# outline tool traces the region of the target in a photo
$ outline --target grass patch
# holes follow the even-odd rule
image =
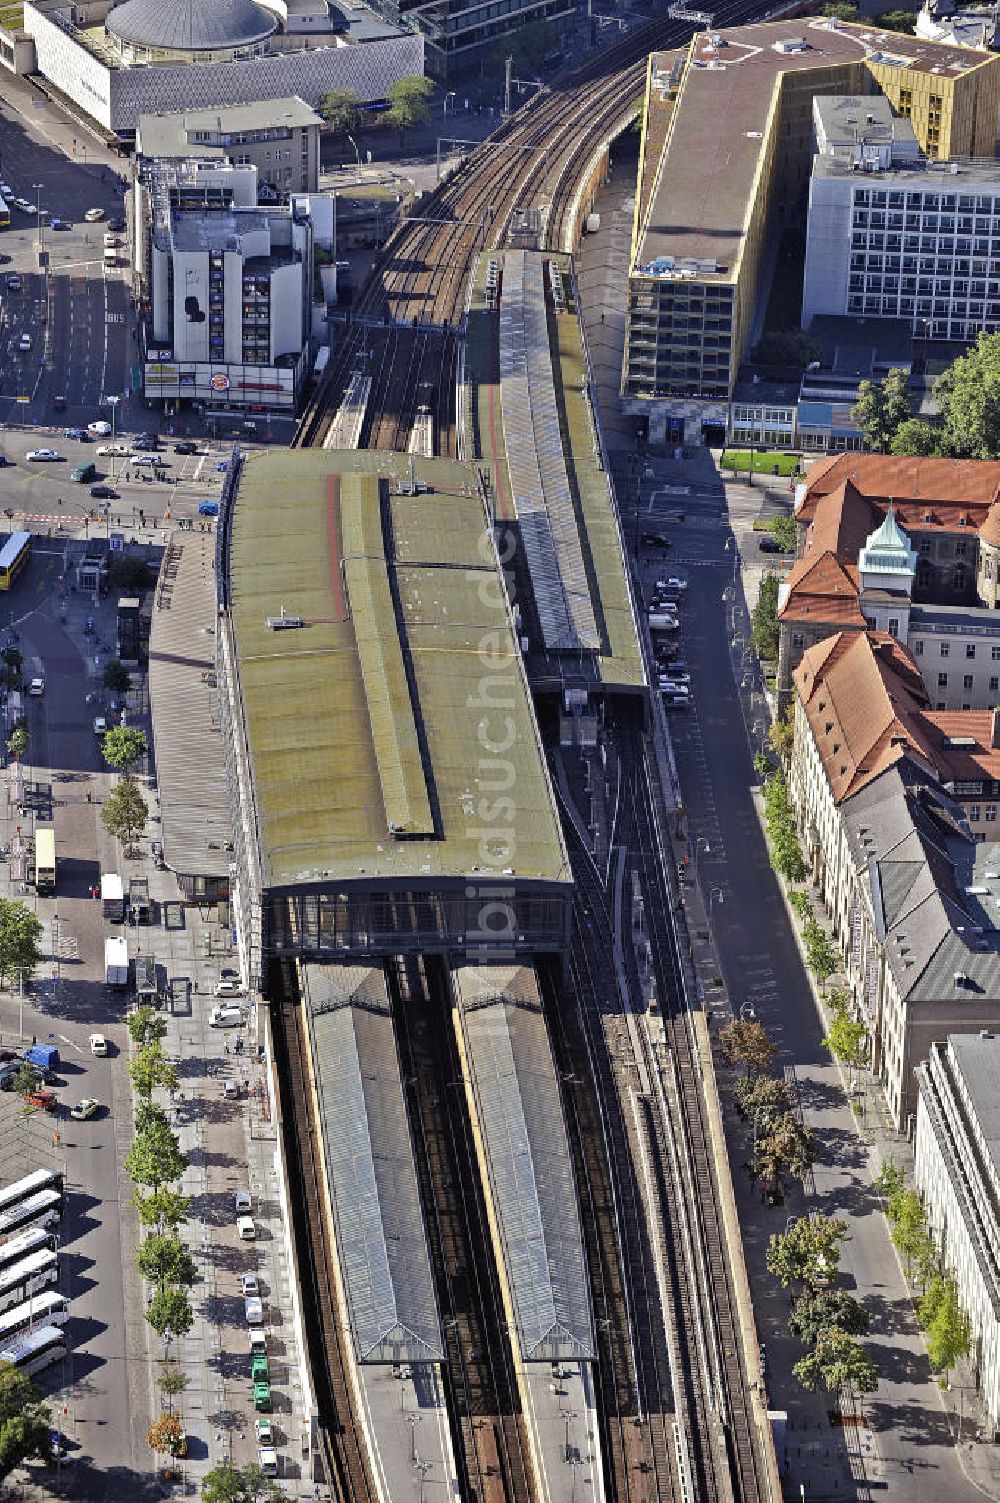
[[[23,29],[23,4],[0,4],[0,27],[10,32],[14,32]]]
[[[800,463],[799,456],[795,454],[752,450],[753,473],[757,474],[778,475],[786,478],[798,475],[800,471]],[[736,472],[749,472],[751,463],[751,451],[727,449],[723,453],[720,467]]]

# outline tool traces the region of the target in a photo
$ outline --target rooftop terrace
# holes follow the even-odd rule
[[[734,280],[758,177],[762,150],[780,77],[791,72],[868,62],[953,78],[993,60],[995,55],[856,25],[800,18],[697,33],[675,103],[671,107],[655,88],[650,91],[647,123],[660,112],[673,110],[666,145],[635,236],[634,271],[640,271],[662,258],[707,264],[696,268],[699,281],[716,273],[720,282]],[[658,74],[670,73],[674,54],[652,54],[649,65]],[[846,77],[842,91],[851,87]]]

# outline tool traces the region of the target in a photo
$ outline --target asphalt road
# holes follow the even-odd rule
[[[63,1488],[78,1498],[144,1497],[149,1467],[138,1419],[149,1406],[145,1394],[133,1405],[125,1353],[145,1351],[141,1315],[126,1316],[124,1265],[132,1253],[118,1213],[131,1120],[122,1006],[102,982],[104,925],[99,904],[89,896],[100,875],[99,798],[106,782],[92,730],[90,641],[81,632],[82,613],[95,611],[92,603],[63,602],[68,620],[61,620],[57,580],[63,566],[59,550],[37,543],[30,564],[0,609],[0,630],[15,619],[26,665],[45,673],[45,696],[26,700],[31,739],[25,776],[39,787],[33,798],[37,818],[54,823],[60,856],[58,897],[30,898],[44,924],[44,962],[23,1007],[24,1035],[55,1043],[61,1054],[60,1112],[55,1117],[21,1119],[5,1137],[4,1170],[24,1172],[37,1163],[64,1160],[70,1196],[61,1229],[61,1287],[71,1300],[70,1351],[63,1365],[40,1378],[51,1398],[53,1417],[69,1438],[72,1453]],[[19,1031],[19,999],[0,994],[0,1029],[6,1039]],[[86,1095],[102,1101],[101,1115],[79,1124],[68,1117],[68,1108]],[[0,836],[8,849],[15,824],[29,821],[2,801]],[[103,1059],[91,1055],[88,1035],[103,1031],[112,1042],[113,1055]],[[98,611],[98,635],[110,640],[113,602]],[[0,891],[14,896],[8,864],[0,863]]]
[[[90,483],[73,482],[72,469],[88,460],[96,466],[95,480],[111,485],[117,496],[108,504],[111,522],[126,529],[140,525],[140,510],[149,526],[151,518],[162,519],[169,509],[172,518],[197,516],[201,501],[218,501],[223,477],[215,466],[224,460],[229,446],[200,443],[198,455],[177,456],[170,441],[163,442],[160,452],[168,479],[143,479],[144,468],[130,464],[123,455],[100,455],[97,449],[111,445],[110,439],[98,438],[88,443],[66,438],[62,427],[41,431],[9,430],[0,435],[0,447],[9,462],[0,472],[2,507],[15,511],[7,526],[27,525],[35,530],[62,525],[70,532],[83,528],[89,512],[99,512],[104,503],[90,497]],[[27,462],[25,454],[36,447],[52,447],[60,456],[59,462]],[[93,420],[94,410],[85,415]]]
[[[92,417],[108,395],[123,395],[128,387],[131,343],[128,309],[127,266],[106,273],[103,261],[103,226],[85,223],[85,211],[100,207],[108,218],[123,216],[122,179],[108,167],[82,161],[82,141],[77,159],[70,158],[8,100],[0,98],[0,179],[26,200],[69,224],[66,230],[53,230],[43,221],[40,237],[37,215],[11,209],[11,226],[0,234],[4,274],[15,272],[23,278],[20,292],[0,287],[0,422],[49,422],[55,416],[52,397],[66,396],[68,423]],[[31,337],[31,349],[23,354],[17,346],[24,333]],[[40,266],[40,245],[48,260],[47,272]]]

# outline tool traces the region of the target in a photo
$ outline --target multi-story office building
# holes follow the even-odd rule
[[[813,100],[822,95],[884,96],[911,125],[915,141],[928,156],[992,155],[1000,91],[1000,56],[816,18],[697,33],[679,64],[673,54],[650,57],[631,255],[622,395],[626,411],[649,418],[651,440],[724,441],[733,386],[754,325],[767,236],[778,229],[802,223],[814,149]]]
[[[833,101],[815,101],[818,146],[810,184],[802,320],[807,329],[816,315],[902,319],[917,337],[965,341],[1000,328],[1000,164],[965,159],[940,162],[915,154],[909,122],[891,121],[889,128],[905,126],[902,138],[885,138],[886,120],[864,109],[865,99],[837,101],[843,115],[855,105],[854,141],[826,142],[821,116],[832,111]]]
[[[291,193],[314,193],[318,190],[320,116],[297,96],[257,103],[222,106],[205,110],[185,110],[140,116],[136,133],[136,159],[199,159],[255,167],[259,185],[267,184],[274,194],[286,198]]]
[[[481,67],[483,50],[500,42],[502,38],[527,26],[573,16],[576,10],[573,0],[506,0],[501,4],[480,0],[372,0],[375,9],[389,21],[418,33],[425,40],[427,73],[443,80],[460,76],[475,69],[477,76]]]
[[[932,1047],[928,1059],[916,1068],[919,1092],[916,1117],[914,1174],[940,1258],[954,1278],[961,1305],[969,1317],[973,1341],[970,1358],[989,1421],[994,1441],[1000,1428],[1000,1148],[1000,1035],[988,1030],[979,1035],[953,1035]]]
[[[149,236],[136,239],[143,247],[149,294],[144,379],[145,397],[172,403],[189,400],[211,407],[294,410],[306,366],[313,267],[313,239],[310,219],[296,209],[257,207],[256,170],[192,162],[151,164],[143,167],[140,201],[148,211]]]

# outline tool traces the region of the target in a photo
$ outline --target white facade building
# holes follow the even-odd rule
[[[983,331],[1000,331],[1000,167],[980,160],[933,162],[917,155],[911,129],[905,120],[884,120],[886,100],[815,101],[825,106],[832,134],[827,140],[819,126],[809,194],[802,323],[808,329],[816,315],[901,319],[917,337],[969,341]],[[837,131],[832,104],[857,105],[853,143],[847,126]]]
[[[106,130],[129,138],[135,131],[140,115],[168,112],[182,106],[193,110],[298,96],[314,109],[329,89],[350,88],[364,105],[385,102],[392,84],[402,77],[424,74],[424,39],[418,34],[371,26],[356,41],[349,32],[316,41],[286,31],[261,38],[249,30],[216,40],[210,50],[195,51],[180,47],[165,18],[176,15],[176,5],[164,11],[164,36],[145,35],[142,51],[123,49],[122,40],[101,24],[108,9],[103,2],[89,18],[67,0],[24,0],[23,28],[34,43],[38,71]],[[199,18],[212,8],[209,0],[183,8]]]
[[[924,1197],[928,1220],[944,1263],[955,1279],[960,1302],[970,1319],[974,1344],[972,1361],[994,1436],[1000,1427],[1000,1037],[986,1031],[979,1035],[951,1035],[944,1045],[934,1045],[926,1062],[917,1067],[918,1095],[915,1141],[915,1184]]]
[[[307,359],[313,267],[313,235],[309,216],[298,210],[256,206],[256,170],[190,162],[150,165],[146,185],[149,218],[148,265],[149,310],[144,384],[146,397],[171,402],[191,400],[213,407],[294,409]]]

